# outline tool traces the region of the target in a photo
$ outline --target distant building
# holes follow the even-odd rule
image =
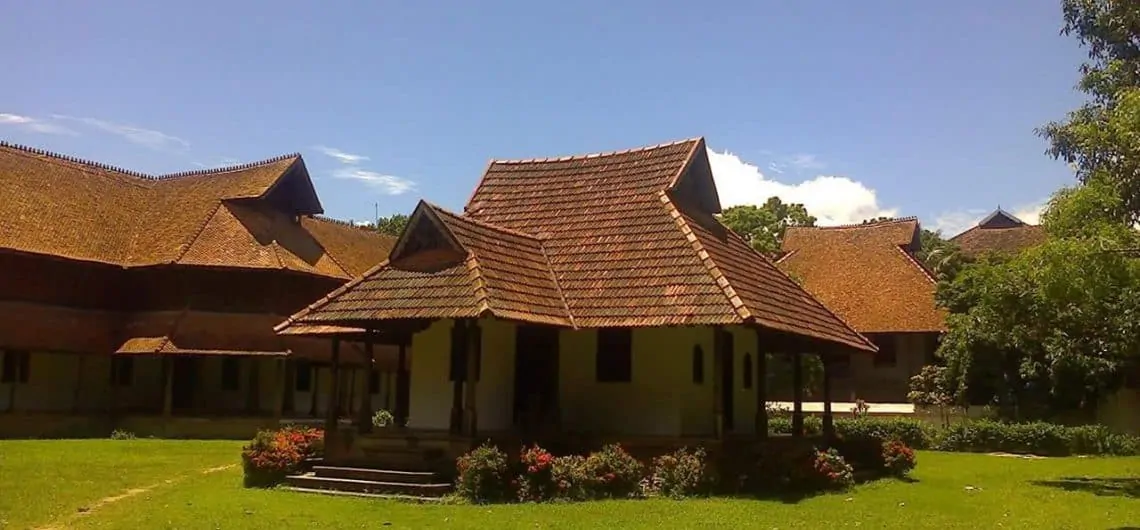
[[[1038,245],[1046,240],[1046,234],[1042,226],[1028,224],[1009,213],[999,208],[981,221],[975,226],[953,237],[950,241],[956,244],[966,256],[976,257],[988,252],[997,252],[1001,253],[1016,252]]]
[[[838,369],[834,380],[835,398],[839,400],[858,399],[874,402],[905,402],[910,378],[932,361],[939,334],[946,329],[944,312],[935,306],[936,280],[915,256],[919,246],[920,225],[914,217],[865,224],[830,227],[790,227],[781,246],[785,254],[778,262],[779,267],[801,282],[806,289],[850,325],[877,345],[880,351],[872,356],[851,356],[849,365]]]

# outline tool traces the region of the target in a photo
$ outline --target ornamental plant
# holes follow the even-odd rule
[[[520,453],[521,472],[517,478],[518,490],[518,499],[523,502],[539,502],[553,498],[555,494],[555,484],[553,478],[553,469],[554,457],[546,450],[536,445],[529,447],[524,447]]]
[[[242,460],[244,476],[245,487],[269,487],[280,483],[287,475],[299,472],[306,459],[320,455],[323,442],[323,431],[311,428],[290,426],[276,431],[268,430],[259,431],[251,442],[242,448]]]
[[[457,459],[456,463],[458,474],[456,485],[456,493],[471,502],[478,503],[485,503],[502,501],[508,499],[508,466],[506,454],[495,446],[485,443]]]
[[[394,417],[390,411],[383,409],[379,409],[374,414],[371,421],[373,425],[378,428],[385,428],[394,425],[395,421]]]
[[[681,498],[694,495],[700,492],[708,485],[707,462],[707,454],[703,447],[695,449],[682,448],[674,452],[653,458],[650,474],[642,481],[642,489],[646,496],[662,496],[674,498]]]
[[[587,457],[578,455],[556,457],[553,459],[551,473],[554,486],[554,497],[558,499],[574,501],[588,500],[594,496],[595,490],[595,485],[587,466]]]
[[[622,448],[620,444],[605,445],[601,450],[591,453],[586,460],[586,466],[594,484],[594,488],[597,496],[603,498],[624,498],[635,497],[640,491],[640,483],[643,476],[643,465]]]
[[[897,477],[902,477],[909,473],[916,465],[916,457],[913,449],[909,447],[901,441],[888,441],[883,443],[883,460],[886,471],[890,474]]]
[[[836,449],[831,448],[824,451],[816,451],[812,466],[814,476],[819,486],[825,489],[842,490],[854,484],[853,473],[853,469],[845,460]]]

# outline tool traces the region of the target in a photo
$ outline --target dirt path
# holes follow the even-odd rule
[[[143,487],[129,489],[115,495],[105,497],[78,508],[76,513],[62,518],[37,528],[36,530],[65,530],[70,527],[70,523],[88,516],[99,509],[111,504],[143,494],[164,486],[175,484],[191,476],[191,474],[185,474]],[[198,475],[205,475],[222,471],[236,467],[236,463],[204,469],[200,471]]]

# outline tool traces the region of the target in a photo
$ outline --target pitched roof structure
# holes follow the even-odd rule
[[[945,313],[935,305],[936,280],[911,253],[918,249],[919,223],[914,217],[866,224],[831,227],[788,227],[782,247],[785,254],[778,263],[781,268],[801,280],[805,288],[862,333],[885,332],[929,332],[945,330]]]
[[[369,325],[384,320],[476,317],[487,313],[514,320],[581,328],[749,324],[864,350],[875,347],[714,218],[721,208],[703,140],[699,138],[625,151],[559,158],[491,161],[461,216],[421,202],[387,261],[277,326],[281,332],[294,325]]]
[[[0,174],[5,178],[0,189],[0,249],[131,267],[168,264],[257,269],[277,269],[345,279],[361,274],[383,258],[390,246],[381,235],[312,217],[323,212],[300,154],[293,154],[237,166],[159,176],[152,176],[0,141]]]
[[[1043,227],[1026,223],[999,207],[975,226],[951,238],[950,241],[956,244],[965,255],[975,257],[988,252],[1017,252],[1037,245],[1045,241],[1047,236]]]

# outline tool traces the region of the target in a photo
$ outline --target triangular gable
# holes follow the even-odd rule
[[[694,207],[697,212],[712,214],[720,213],[722,209],[718,193],[709,161],[704,139],[700,138],[694,145],[693,150],[685,166],[670,185],[667,191],[684,211]]]
[[[978,223],[977,227],[986,229],[995,228],[1011,228],[1025,225],[1026,223],[1010,213],[999,208]]]
[[[298,155],[293,164],[261,195],[260,199],[268,202],[281,211],[293,216],[318,215],[324,212],[306,167],[302,158]]]
[[[410,217],[406,226],[389,255],[388,261],[395,267],[426,271],[436,268],[442,269],[455,264],[465,259],[468,252],[459,242],[429,204],[421,200]]]

